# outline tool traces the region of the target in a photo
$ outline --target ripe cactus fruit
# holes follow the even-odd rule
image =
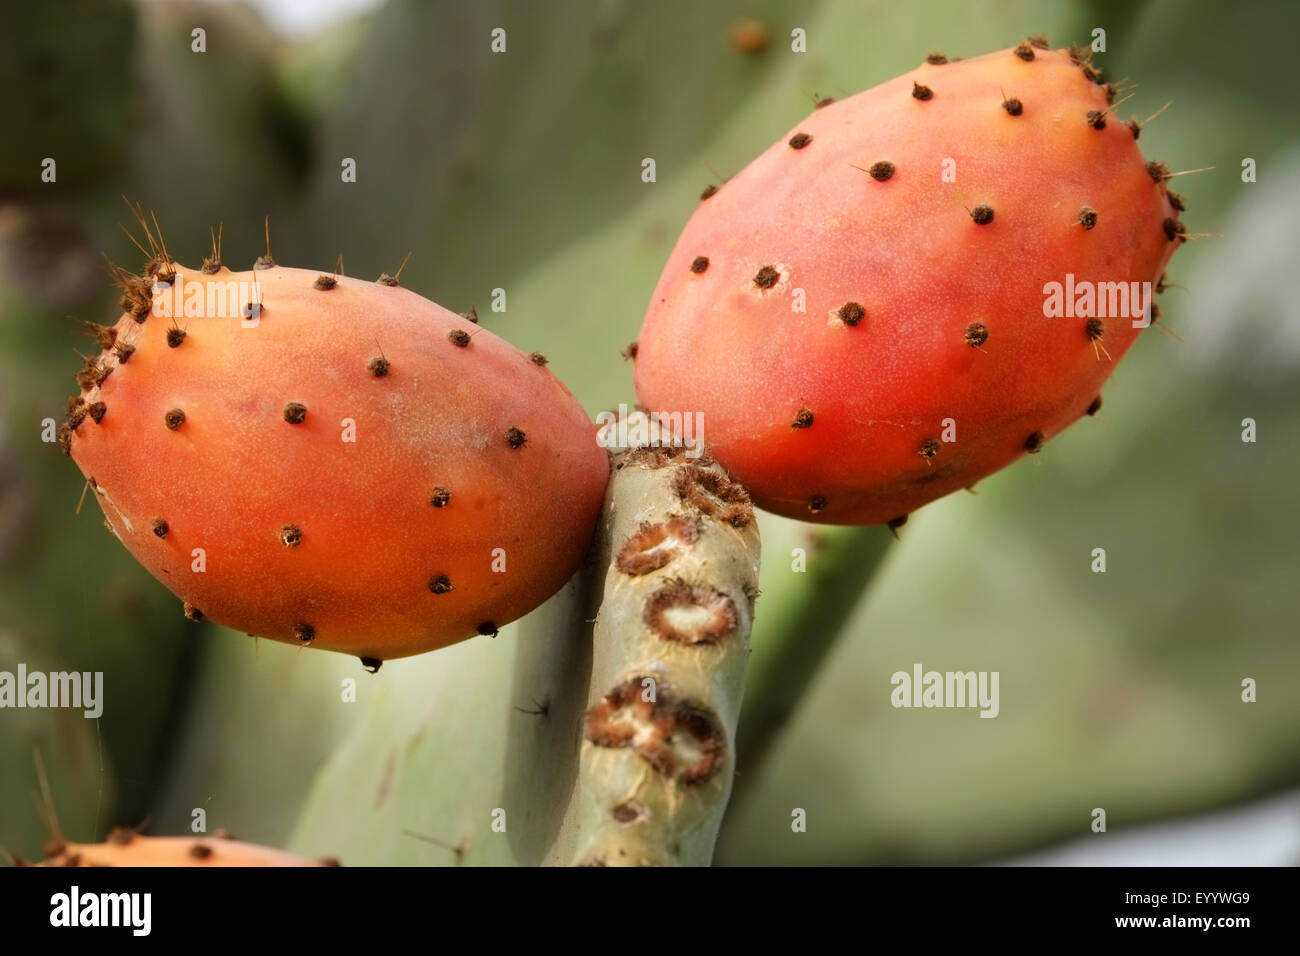
[[[138,560],[184,602],[185,613],[276,640],[354,654],[370,666],[495,631],[534,608],[558,589],[580,564],[592,537],[608,474],[608,460],[581,405],[546,368],[495,335],[397,285],[396,280],[369,282],[279,266],[265,256],[252,272],[236,273],[209,259],[200,272],[183,269],[162,254],[139,277],[120,275],[126,315],[100,335],[101,352],[86,361],[61,439],[84,473],[112,531]],[[164,318],[169,303],[191,314]]]
[[[899,523],[909,512],[1030,454],[1092,408],[1105,381],[1136,337],[1130,283],[1156,283],[1185,233],[1164,166],[1144,162],[1135,142],[1140,126],[1117,121],[1109,110],[1115,92],[1077,50],[1053,51],[1038,39],[977,59],[950,61],[936,55],[909,74],[818,109],[698,207],[667,262],[638,338],[635,375],[639,401],[657,412],[704,412],[712,452],[767,510],[816,522],[847,524]],[[1076,311],[1070,283],[1094,283],[1094,303],[1125,314]],[[1064,315],[1052,313],[1048,282],[1064,286]],[[1103,283],[1124,283],[1124,302]]]
[[[103,844],[88,844],[54,841],[45,847],[46,858],[38,866],[97,867],[299,867],[338,866],[338,861],[331,859],[316,861],[278,850],[235,840],[219,832],[212,837],[145,837],[125,828],[115,828]]]

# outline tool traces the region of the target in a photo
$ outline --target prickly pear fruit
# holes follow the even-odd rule
[[[185,602],[185,613],[276,640],[354,654],[370,665],[486,634],[532,610],[558,589],[579,565],[592,538],[609,469],[588,416],[536,353],[527,356],[498,337],[404,288],[388,275],[371,282],[276,266],[266,257],[250,272],[236,273],[209,260],[202,273],[187,270],[158,256],[142,277],[119,276],[126,315],[98,333],[103,351],[86,361],[61,439],[84,473],[112,532],[145,567]]]
[[[211,837],[153,837],[140,835],[129,829],[115,828],[103,844],[88,844],[54,841],[45,847],[46,858],[38,866],[212,867],[298,867],[337,866],[338,862],[332,859],[316,861],[278,850],[235,840],[220,834]]]
[[[1110,110],[1115,92],[1077,50],[1053,51],[1037,40],[979,58],[952,62],[935,55],[915,71],[842,101],[824,104],[746,168],[703,199],[667,262],[638,338],[635,372],[639,401],[657,412],[702,412],[711,452],[767,510],[819,522],[849,524],[900,523],[910,511],[1006,466],[1097,407],[1099,389],[1137,336],[1144,308],[1129,295],[1158,280],[1185,233],[1164,166],[1144,161],[1136,144],[1140,124],[1119,121]],[[1081,290],[1092,283],[1091,313]]]

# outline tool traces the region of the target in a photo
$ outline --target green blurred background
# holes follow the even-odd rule
[[[807,113],[817,95],[846,96],[912,68],[929,52],[977,56],[1041,31],[1058,47],[1107,31],[1096,64],[1138,86],[1121,111],[1143,117],[1173,103],[1140,137],[1143,153],[1176,169],[1215,168],[1177,181],[1196,240],[1175,257],[1159,330],[1146,332],[1105,392],[1105,408],[1031,459],[913,516],[766,762],[742,771],[717,854],[719,864],[973,863],[1039,851],[1036,862],[1296,862],[1300,846],[1300,666],[1296,475],[1300,473],[1300,288],[1294,227],[1300,220],[1300,87],[1291,52],[1300,6],[1281,2],[720,2],[599,0],[245,4],[80,1],[6,6],[0,22],[4,141],[0,146],[0,669],[104,671],[107,707],[97,722],[66,711],[0,710],[0,844],[35,856],[46,832],[34,798],[39,750],[63,830],[81,840],[148,819],[151,832],[183,832],[198,809],[245,839],[341,856],[345,862],[447,863],[455,856],[406,833],[453,836],[475,784],[490,803],[502,771],[459,756],[483,752],[505,760],[512,661],[520,629],[362,674],[354,660],[262,642],[182,619],[178,605],[105,531],[76,468],[40,438],[42,419],[61,419],[87,320],[110,322],[118,315],[102,257],[135,266],[123,194],[156,212],[173,256],[195,266],[221,221],[226,262],[242,268],[262,252],[265,215],[278,262],[372,277],[408,261],[402,283],[458,312],[475,305],[484,324],[526,351],[538,348],[591,413],[634,399],[622,350],[633,338],[663,262],[703,187],[734,173]],[[919,661],[928,669],[1000,671],[1001,715],[892,709],[888,676]],[[763,515],[763,592],[757,611],[798,591],[790,549],[816,547],[808,527]],[[1261,807],[1144,843],[1143,825],[1236,805]],[[505,845],[484,862],[530,862],[528,854]],[[768,36],[761,50],[736,41],[739,24]],[[1107,809],[1108,834],[1089,832],[1093,807]],[[1090,573],[1094,547],[1107,549],[1108,573]],[[358,678],[358,703],[340,701],[343,679]],[[486,309],[495,287],[507,290],[508,312]],[[1258,681],[1258,703],[1240,702],[1244,677]],[[506,29],[507,53],[490,52],[490,30]],[[57,183],[40,181],[43,158],[57,158]],[[791,809],[807,810],[808,832],[791,832]],[[1258,422],[1258,442],[1241,442],[1242,419]],[[807,53],[790,52],[793,29],[806,30]],[[641,181],[642,158],[656,159],[657,182]],[[1256,160],[1258,182],[1242,183],[1243,158]],[[343,159],[356,160],[357,182],[340,182]],[[191,52],[193,29],[206,30],[206,53]]]

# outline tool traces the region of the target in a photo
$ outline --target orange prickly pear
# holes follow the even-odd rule
[[[235,273],[211,259],[196,273],[162,255],[141,276],[119,275],[126,315],[99,331],[101,353],[86,360],[62,435],[63,445],[82,469],[112,531],[144,566],[184,601],[185,613],[276,640],[354,654],[372,665],[495,631],[545,601],[577,569],[592,537],[609,469],[588,415],[537,354],[526,355],[492,333],[400,286],[391,276],[370,282],[279,266],[265,256],[251,272]]]
[[[713,455],[767,510],[812,521],[845,524],[901,523],[909,512],[1032,453],[1078,418],[1096,412],[1101,387],[1150,318],[1150,292],[1185,235],[1181,198],[1166,189],[1167,169],[1143,159],[1136,142],[1140,124],[1120,122],[1111,111],[1114,92],[1078,50],[1054,51],[1038,38],[986,56],[955,62],[934,54],[916,70],[845,100],[824,104],[718,190],[708,190],[667,262],[636,343],[635,376],[639,401],[654,412],[703,412]]]

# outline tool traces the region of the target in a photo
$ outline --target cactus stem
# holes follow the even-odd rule
[[[604,569],[604,587],[593,631],[593,657],[574,800],[557,840],[561,861],[584,866],[657,865],[708,865],[730,794],[735,763],[735,743],[757,584],[759,541],[756,521],[734,522],[711,499],[682,494],[682,489],[728,489],[733,485],[717,463],[653,448],[615,454],[594,566]]]

